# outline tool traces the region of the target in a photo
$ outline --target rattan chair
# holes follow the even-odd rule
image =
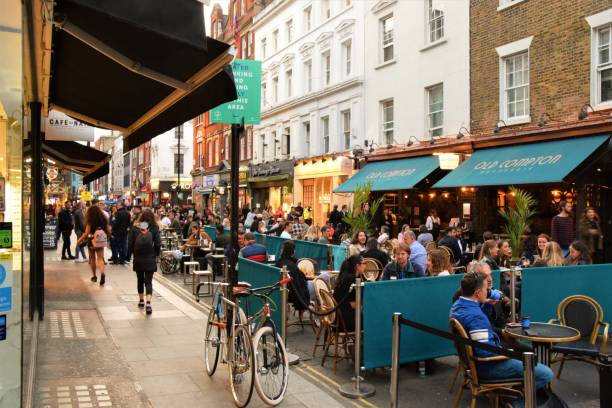
[[[552,350],[555,355],[553,356],[552,363],[560,362],[561,363],[557,372],[557,378],[560,378],[565,360],[577,360],[593,364],[597,364],[597,358],[600,353],[606,354],[609,326],[609,324],[603,321],[604,317],[603,310],[599,303],[590,297],[582,295],[574,295],[566,298],[559,303],[557,314],[559,318],[550,320],[549,323],[555,323],[560,324],[574,328],[580,332],[581,336],[579,340],[554,344]],[[600,343],[598,345],[598,338],[602,328],[603,326],[603,332]]]
[[[455,408],[459,406],[464,388],[470,386],[471,398],[470,407],[475,408],[477,403],[477,397],[481,395],[485,395],[494,400],[495,406],[499,406],[499,397],[502,395],[518,396],[522,397],[524,395],[520,388],[524,388],[524,382],[522,378],[489,381],[484,379],[479,378],[476,363],[490,361],[501,361],[509,359],[505,356],[477,357],[474,355],[472,347],[456,341],[454,343],[459,359],[459,370],[463,371],[463,381],[456,395],[453,406]],[[451,333],[463,338],[469,338],[467,333],[459,321],[455,319],[450,319],[450,329]]]
[[[429,252],[435,249],[437,249],[437,243],[434,241],[428,242],[425,248],[427,252]]]
[[[316,349],[320,347],[323,348],[325,345],[326,331],[328,327],[326,326],[327,321],[325,316],[313,316],[313,326],[315,329],[315,334],[316,336],[313,348],[313,357],[315,357]],[[316,310],[323,313],[325,310],[322,298],[320,293],[321,289],[331,293],[328,283],[324,279],[317,277],[312,282],[315,294],[315,302]],[[323,336],[323,343],[319,343]]]
[[[309,258],[302,258],[298,260],[297,265],[298,269],[308,277],[313,278],[319,271],[319,266],[317,262],[313,259]]]
[[[343,360],[352,360],[353,356],[349,351],[350,346],[354,347],[355,332],[347,332],[341,313],[334,312],[321,318],[322,322],[324,321],[326,334],[323,357],[321,363],[323,367],[331,347],[333,347],[333,353],[330,357],[334,357],[333,372],[336,375],[337,362]],[[328,311],[336,308],[337,304],[330,292],[322,288],[319,292],[322,300],[322,311]],[[342,350],[343,354],[340,353]]]
[[[365,265],[365,269],[364,274],[365,279],[372,282],[377,280],[381,277],[383,268],[382,264],[377,260],[373,258],[364,258]]]
[[[441,245],[437,248],[443,250],[447,256],[448,259],[451,265],[454,265],[455,263],[454,256],[452,250],[445,246]]]

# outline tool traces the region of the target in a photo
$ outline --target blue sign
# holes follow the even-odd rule
[[[0,284],[1,286],[4,282],[7,276],[6,270],[3,265],[0,265]]]
[[[0,288],[0,312],[10,311],[12,308],[12,287],[3,287],[5,288]]]
[[[6,315],[1,315],[0,318],[0,341],[5,340],[6,340],[7,328],[6,330],[7,324],[6,320]]]

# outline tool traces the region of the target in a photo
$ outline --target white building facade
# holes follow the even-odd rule
[[[436,140],[437,136],[456,135],[462,127],[470,130],[469,47],[469,0],[415,0],[411,1],[391,0],[368,0],[365,21],[365,47],[367,54],[365,61],[365,95],[366,139],[382,147],[392,145],[404,145],[409,142]]]
[[[192,179],[190,172],[193,167],[193,122],[189,121],[181,125],[151,139],[151,176],[150,181],[153,206],[168,203],[187,203],[191,192]],[[180,188],[177,186],[180,178]]]
[[[110,163],[111,180],[110,187],[113,198],[122,198],[124,194],[123,189],[124,176],[123,137],[119,136],[114,141]]]
[[[255,166],[292,159],[295,165],[290,198],[292,204],[302,203],[304,208],[312,208],[307,214],[317,223],[324,223],[332,203],[341,203],[345,198],[335,196],[332,190],[352,174],[352,163],[347,157],[352,148],[362,145],[365,138],[364,91],[364,21],[367,3],[363,1],[343,0],[300,1],[290,0],[276,0],[258,14],[254,20],[257,58],[262,61],[262,119],[260,125],[254,127],[253,162]],[[280,204],[271,187],[268,205]]]

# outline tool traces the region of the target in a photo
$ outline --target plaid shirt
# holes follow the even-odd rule
[[[292,234],[294,239],[302,239],[306,230],[308,226],[306,223],[301,223],[303,224],[298,223],[294,223],[292,227]]]

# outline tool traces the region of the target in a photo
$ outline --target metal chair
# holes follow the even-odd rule
[[[364,276],[367,280],[372,282],[378,280],[381,276],[383,268],[382,264],[377,260],[373,258],[364,258],[365,266]]]
[[[604,316],[602,308],[597,301],[590,297],[582,295],[574,295],[566,298],[559,303],[557,314],[559,318],[550,320],[549,323],[555,323],[560,324],[574,328],[580,332],[581,337],[578,341],[558,343],[553,345],[552,350],[557,355],[552,359],[552,363],[561,362],[557,374],[557,378],[560,378],[565,360],[577,360],[597,365],[598,363],[597,358],[600,353],[606,354],[609,326],[609,324],[603,321]],[[598,345],[598,337],[603,326],[603,333],[600,344]]]
[[[523,392],[519,389],[524,387],[524,382],[522,378],[499,380],[487,380],[479,378],[476,363],[479,362],[503,361],[509,358],[500,355],[489,357],[476,357],[471,346],[454,341],[454,344],[459,358],[458,369],[454,374],[456,376],[461,369],[463,372],[463,381],[456,395],[454,402],[453,407],[459,407],[464,387],[469,386],[471,391],[471,398],[470,407],[475,408],[477,403],[477,397],[481,395],[485,395],[494,400],[495,406],[499,406],[499,395],[523,396]],[[450,319],[450,333],[466,339],[470,337],[457,319]]]

